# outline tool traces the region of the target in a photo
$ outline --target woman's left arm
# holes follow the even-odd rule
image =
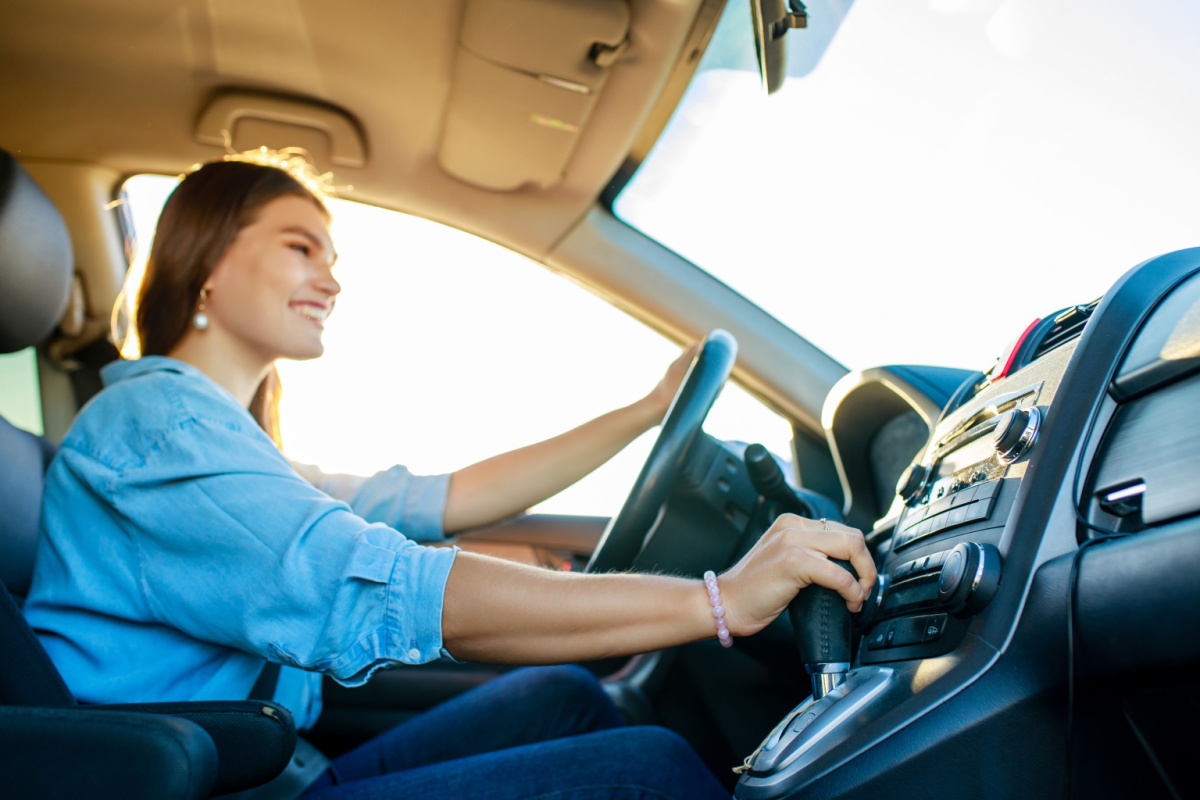
[[[452,473],[443,518],[443,528],[448,534],[493,523],[518,513],[558,493],[602,465],[638,436],[661,422],[697,351],[699,345],[691,345],[672,363],[655,389],[637,402],[603,415],[556,437],[487,459]]]

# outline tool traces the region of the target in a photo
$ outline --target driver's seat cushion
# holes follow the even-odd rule
[[[0,580],[16,598],[23,598],[28,592],[31,580],[36,552],[45,473],[56,452],[56,448],[49,440],[16,428],[0,416],[0,451],[4,456],[0,461],[0,573]]]

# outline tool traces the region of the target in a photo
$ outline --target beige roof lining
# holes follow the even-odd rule
[[[490,193],[453,179],[438,166],[436,156],[463,6],[463,0],[323,3],[316,0],[174,0],[47,0],[23,5],[0,29],[0,107],[19,110],[0,117],[0,145],[24,160],[91,162],[125,174],[144,172],[176,173],[222,153],[222,148],[197,142],[193,133],[198,116],[218,92],[230,89],[265,91],[279,96],[308,97],[342,108],[358,122],[366,136],[368,152],[365,168],[338,167],[334,182],[356,187],[350,198],[451,224],[540,260],[588,209],[623,161],[651,113],[689,37],[702,0],[631,0],[630,44],[615,64],[560,183],[548,188]]]

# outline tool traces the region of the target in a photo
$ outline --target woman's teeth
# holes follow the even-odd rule
[[[294,308],[299,314],[307,319],[323,323],[328,315],[328,309],[305,305],[303,306],[295,306]]]

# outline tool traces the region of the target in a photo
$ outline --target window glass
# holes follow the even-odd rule
[[[329,202],[339,260],[334,272],[343,289],[325,330],[325,357],[309,362],[283,362],[282,432],[289,457],[330,471],[367,474],[401,462],[417,473],[445,472],[554,435],[640,397],[654,386],[679,349],[656,333],[579,286],[502,247],[437,223],[337,198]],[[653,442],[652,434],[641,437],[593,475],[535,509],[541,512],[610,515],[618,510]],[[761,442],[784,457],[789,453],[790,426],[738,387],[729,385],[705,427],[714,437]],[[136,271],[151,243],[153,221],[176,179],[139,175],[125,185],[140,244]]]
[[[40,391],[35,351],[32,347],[10,354],[0,355],[0,415],[14,426],[39,435],[44,433]]]
[[[1034,318],[1099,296],[1125,271],[1151,256],[1199,244],[1200,195],[1193,186],[1200,159],[1195,139],[1200,109],[1200,4],[1155,0],[1137,4],[1136,14],[1114,0],[827,0],[809,3],[810,28],[787,33],[788,77],[779,92],[767,97],[757,76],[747,0],[730,0],[691,86],[654,149],[614,204],[618,216],[701,266],[853,369],[900,362],[983,368]]]

